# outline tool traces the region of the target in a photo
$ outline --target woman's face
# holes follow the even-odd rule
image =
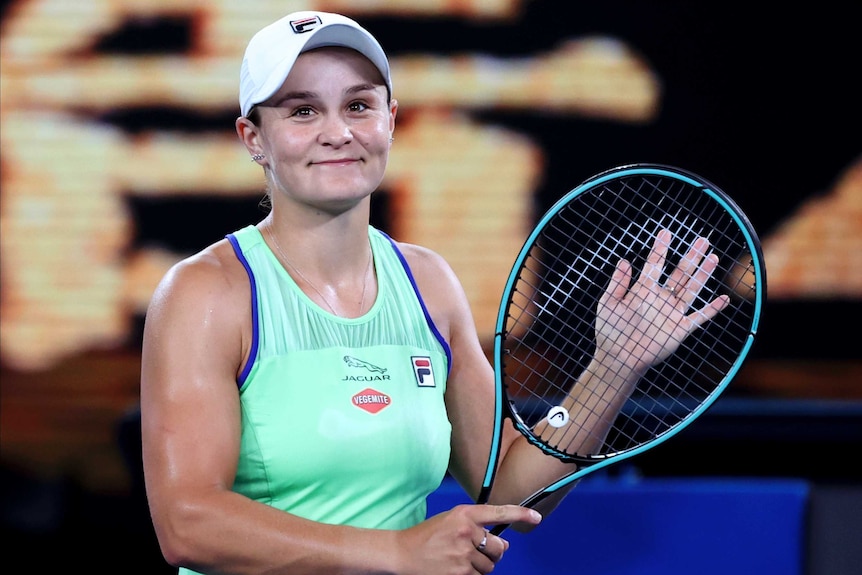
[[[353,50],[342,48],[321,48],[301,54],[280,90],[259,108],[261,134],[270,171],[273,196],[282,193],[297,202],[312,205],[327,211],[348,209],[373,192],[382,180],[387,163],[397,107],[397,102],[387,102],[387,89],[377,68],[363,56]],[[279,200],[273,197],[274,206]]]

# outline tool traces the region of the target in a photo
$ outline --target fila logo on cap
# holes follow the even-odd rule
[[[317,27],[322,24],[319,16],[313,16],[313,17],[296,20],[290,22],[292,28],[295,33],[300,34],[308,32],[313,30]]]

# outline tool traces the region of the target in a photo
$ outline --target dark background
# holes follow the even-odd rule
[[[622,2],[576,3],[525,1],[523,16],[513,23],[470,23],[458,18],[362,17],[393,58],[412,53],[482,52],[515,57],[551,50],[561,38],[592,34],[617,36],[639,51],[664,78],[662,111],[655,123],[628,125],[592,119],[546,114],[543,110],[481,111],[473,115],[481,121],[512,127],[540,141],[548,160],[546,178],[536,204],[543,209],[585,178],[615,165],[636,162],[658,162],[684,167],[710,179],[736,199],[763,239],[807,200],[827,192],[841,172],[860,158],[862,91],[859,86],[861,56],[859,19],[849,3],[821,2],[794,7],[711,2]],[[738,383],[699,421],[673,441],[630,464],[647,476],[716,476],[800,477],[827,488],[860,485],[857,462],[862,438],[862,381],[845,381],[859,376],[860,299],[856,297],[768,300],[760,334]],[[76,566],[92,573],[114,571],[113,565],[149,572],[170,571],[160,560],[147,515],[140,477],[138,423],[134,409],[116,421],[116,445],[129,469],[129,489],[121,493],[94,492],[66,476],[43,477],[4,463],[2,470],[2,536],[7,546],[37,570]],[[133,206],[141,245],[155,238],[181,251],[200,249],[215,237],[261,217],[256,199],[237,201],[137,201]],[[99,48],[107,52],[150,53],[154,51],[182,52],[189,42],[190,25],[179,18],[130,23],[122,32],[105,39]],[[184,110],[136,109],[115,111],[103,119],[132,133],[143,128],[211,130],[232,126],[236,110],[203,117]],[[782,367],[788,360],[814,366],[777,392],[763,391],[756,378],[786,376]],[[199,221],[199,234],[172,235],[172,221]],[[4,18],[14,2],[1,3]],[[5,370],[4,381],[20,377]],[[137,354],[136,340],[126,353]],[[97,353],[83,361],[100,362]]]

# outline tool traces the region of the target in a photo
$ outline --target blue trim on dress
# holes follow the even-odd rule
[[[257,358],[259,347],[259,327],[257,293],[257,287],[255,277],[249,263],[244,255],[237,239],[233,233],[225,236],[229,241],[233,247],[236,256],[245,269],[249,277],[251,293],[252,319],[252,343],[249,357],[242,371],[237,378],[238,387],[241,388],[244,384]]]

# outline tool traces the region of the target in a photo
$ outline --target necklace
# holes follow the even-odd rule
[[[278,253],[287,265],[297,273],[303,281],[313,289],[326,305],[333,314],[338,317],[344,317],[337,312],[335,308],[325,296],[307,276],[296,266],[291,261],[286,255],[282,249],[271,227],[267,230]],[[373,253],[369,248],[369,256],[364,275],[363,286],[359,309],[359,314],[363,314],[368,284],[368,279],[373,259]]]

